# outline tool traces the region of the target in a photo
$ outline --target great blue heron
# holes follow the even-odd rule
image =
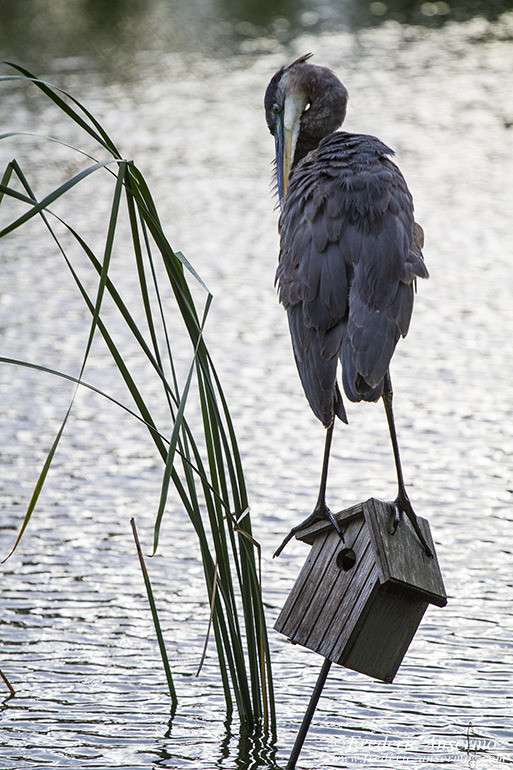
[[[313,513],[289,533],[274,555],[278,555],[295,532],[321,517],[329,519],[343,538],[343,533],[326,504],[326,486],[329,456],[335,416],[348,423],[336,377],[337,365],[341,361],[343,389],[350,402],[383,400],[393,448],[398,483],[394,527],[403,513],[408,516],[427,554],[433,555],[422,534],[404,485],[394,420],[389,365],[399,337],[407,334],[412,311],[416,277],[429,277],[422,255],[423,232],[414,220],[412,196],[398,167],[389,158],[394,152],[376,137],[337,131],[345,118],[348,95],[345,87],[330,69],[310,64],[308,53],[274,74],[265,93],[266,121],[275,139],[277,185],[281,209],[279,262],[276,275],[280,301],[287,311],[295,359],[305,394],[314,413],[327,429],[319,496]]]

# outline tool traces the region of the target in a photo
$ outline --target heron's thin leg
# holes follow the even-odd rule
[[[394,458],[396,467],[398,484],[399,496],[407,497],[406,492],[400,459],[399,449],[394,417],[393,410],[393,392],[391,380],[389,372],[386,372],[384,379],[384,390],[382,396],[388,423],[390,436],[394,454]]]
[[[383,401],[387,418],[397,474],[398,486],[398,495],[394,503],[397,515],[399,517],[400,513],[404,512],[410,521],[427,555],[432,557],[433,554],[424,537],[421,531],[410,501],[406,492],[400,459],[399,448],[392,405],[393,399],[393,390],[389,371],[387,371],[384,380]],[[397,527],[398,519],[395,521],[395,528]]]
[[[317,502],[313,512],[300,524],[292,528],[279,547],[276,551],[273,556],[277,558],[285,546],[296,533],[313,523],[321,518],[325,518],[329,520],[343,540],[343,531],[326,504],[326,491],[329,461],[334,425],[334,419],[332,423],[327,429],[326,434],[324,455],[319,492]]]
[[[326,491],[328,470],[331,446],[334,427],[334,419],[332,423],[327,429],[326,435],[321,479],[317,503],[316,502],[315,510],[321,509],[326,507]]]

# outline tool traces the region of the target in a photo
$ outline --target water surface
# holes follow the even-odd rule
[[[420,285],[410,334],[398,347],[392,367],[399,434],[407,483],[417,512],[430,520],[449,597],[447,609],[429,608],[392,686],[334,666],[298,767],[440,768],[444,766],[490,768],[513,762],[512,665],[513,324],[511,255],[513,14],[506,12],[414,26],[415,18],[387,16],[376,23],[332,24],[287,10],[284,3],[281,27],[271,13],[261,20],[215,16],[226,45],[221,52],[183,33],[188,21],[179,17],[173,35],[189,44],[152,45],[143,35],[145,14],[139,47],[119,43],[120,68],[116,68],[112,37],[108,68],[99,55],[42,49],[42,71],[85,103],[147,176],[171,242],[189,257],[215,296],[207,337],[229,398],[243,453],[256,535],[263,547],[264,591],[271,627],[306,556],[307,546],[294,542],[277,561],[270,556],[287,529],[312,510],[325,435],[305,402],[293,363],[285,315],[277,303],[273,283],[278,241],[270,182],[273,142],[263,122],[262,99],[267,80],[280,65],[309,50],[339,73],[351,93],[346,129],[376,134],[393,148],[415,198],[417,216],[427,233],[425,254],[432,278]],[[2,566],[2,666],[18,692],[3,707],[0,768],[238,768],[284,766],[322,660],[271,632],[279,726],[276,747],[239,733],[236,721],[227,724],[213,647],[199,680],[195,676],[209,616],[196,543],[183,510],[171,499],[158,555],[149,563],[180,698],[173,720],[129,525],[133,515],[149,552],[162,470],[142,427],[91,393],[80,394],[36,514],[17,553]],[[2,243],[1,339],[3,355],[34,361],[77,375],[89,322],[59,255],[36,225]],[[68,406],[72,387],[45,375],[4,366],[0,367],[2,555],[11,547],[45,456]],[[329,505],[339,509],[372,495],[390,500],[395,494],[393,464],[383,410],[379,404],[350,406],[350,425],[336,427],[329,483]],[[2,166],[15,155],[23,164],[40,193],[79,168],[73,152],[28,139],[0,143]],[[15,127],[82,141],[34,91],[9,85],[3,95],[2,130]],[[95,243],[101,244],[111,194],[95,184],[60,209]],[[124,399],[123,388],[99,343],[87,372],[87,380]],[[136,297],[136,278],[120,240],[112,267],[127,297]],[[100,204],[91,210],[92,192]]]

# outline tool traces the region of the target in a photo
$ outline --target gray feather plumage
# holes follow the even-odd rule
[[[344,392],[351,401],[377,400],[383,392],[383,380],[399,337],[407,333],[413,307],[415,277],[427,277],[419,240],[419,227],[414,224],[412,199],[401,172],[390,159],[392,151],[375,137],[338,132],[328,136],[295,166],[291,174],[280,222],[280,256],[276,276],[280,300],[287,310],[295,358],[306,396],[315,414],[328,427],[335,414],[346,422],[346,415],[336,381],[337,362],[341,361]]]

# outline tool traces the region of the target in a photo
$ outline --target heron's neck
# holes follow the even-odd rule
[[[317,137],[302,132],[299,136],[296,146],[292,168],[294,168],[308,153],[317,148],[323,136]]]
[[[347,103],[347,91],[341,82],[330,71],[321,70],[321,75],[311,82],[309,95],[310,107],[301,117],[301,124],[295,151],[293,166],[310,152],[316,149],[323,138],[336,131],[342,124],[345,118]],[[325,82],[329,76],[329,83]]]

